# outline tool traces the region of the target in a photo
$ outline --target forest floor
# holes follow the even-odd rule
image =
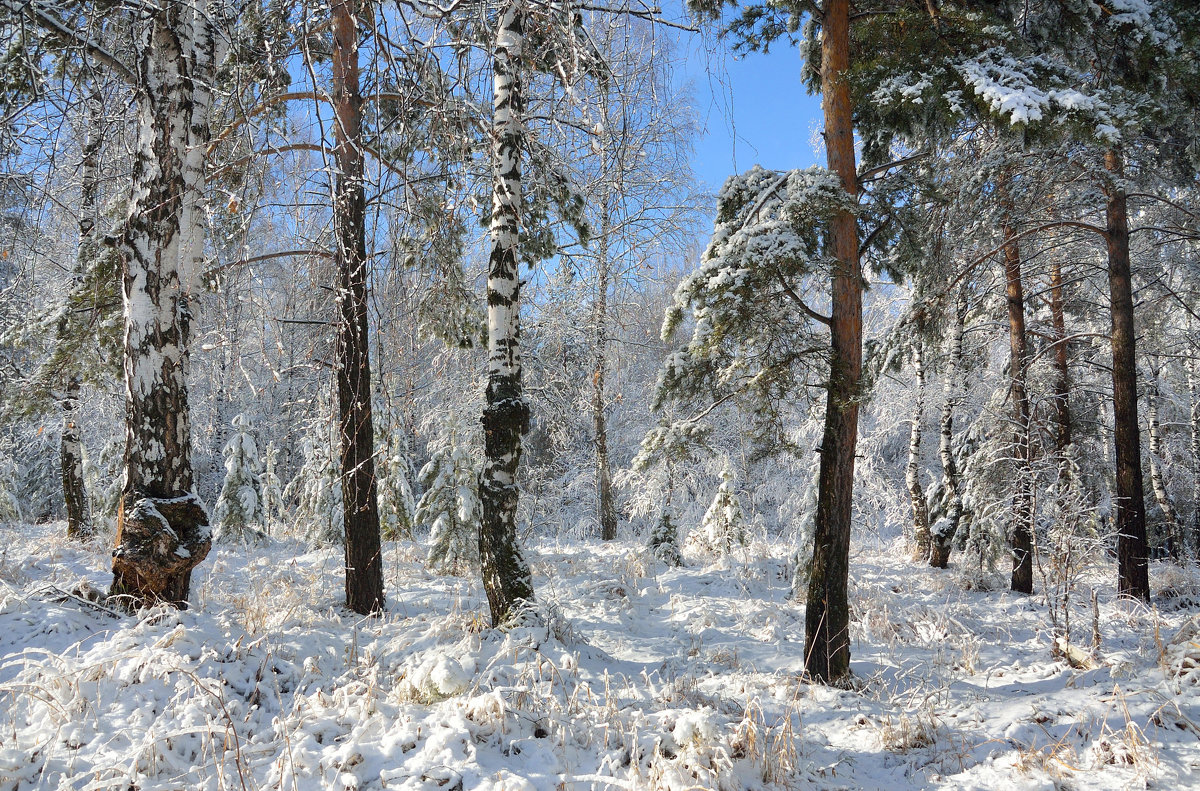
[[[1046,599],[964,588],[960,573],[915,567],[898,546],[856,550],[852,559],[854,690],[806,684],[801,676],[805,609],[788,599],[787,546],[758,543],[717,564],[693,556],[685,569],[665,569],[630,543],[536,542],[528,549],[545,624],[500,634],[486,628],[485,604],[476,580],[432,574],[423,568],[421,548],[403,542],[386,546],[387,613],[366,620],[343,609],[340,550],[308,551],[296,540],[271,540],[261,547],[217,547],[193,578],[194,608],[183,612],[162,608],[122,617],[66,594],[84,583],[107,586],[108,547],[71,545],[58,525],[0,525],[0,789],[509,789],[1014,789],[1200,788],[1200,575],[1156,564],[1151,581],[1160,593],[1149,606],[1113,599],[1111,566],[1083,579],[1071,605],[1074,643],[1091,650],[1092,618],[1088,582],[1098,588],[1100,644],[1092,669],[1073,668],[1055,655]]]

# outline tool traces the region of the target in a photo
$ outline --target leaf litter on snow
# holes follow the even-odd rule
[[[782,574],[792,547],[760,544],[725,558],[690,556],[688,567],[668,570],[628,543],[544,542],[530,548],[541,602],[524,626],[500,633],[486,627],[486,604],[476,581],[427,572],[412,544],[387,544],[388,610],[379,618],[356,617],[341,606],[341,553],[278,539],[253,547],[224,547],[196,573],[192,610],[157,608],[118,618],[86,594],[107,584],[105,547],[79,547],[58,538],[62,526],[1,526],[0,573],[0,789],[432,789],[1074,788],[1185,787],[1200,783],[1200,623],[1179,600],[1199,588],[1194,571],[1163,570],[1156,580],[1175,597],[1145,607],[1100,595],[1101,642],[1093,669],[1079,670],[1058,656],[1042,599],[965,589],[955,573],[915,567],[890,546],[858,550],[852,564],[854,689],[811,686],[803,679],[804,607],[788,598],[790,583]],[[1088,621],[1086,596],[1079,596],[1075,624]]]

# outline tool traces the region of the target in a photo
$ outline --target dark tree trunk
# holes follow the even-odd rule
[[[926,381],[923,354],[923,342],[919,338],[911,344],[912,349],[916,390],[914,413],[911,419],[909,451],[905,477],[913,513],[914,536],[916,545],[914,560],[923,563],[930,559],[932,546],[928,508],[924,491],[920,482],[920,455],[926,386]]]
[[[965,295],[961,289],[957,294],[946,369],[946,378],[944,388],[945,398],[940,418],[939,455],[942,464],[948,503],[945,521],[932,535],[930,566],[946,569],[951,552],[954,537],[957,532],[962,517],[963,505],[960,487],[960,477],[953,449],[953,419],[959,391],[959,372],[962,366],[964,329],[966,314],[966,300]]]
[[[832,218],[829,231],[830,250],[835,261],[832,279],[831,352],[825,424],[821,448],[813,557],[806,607],[805,667],[810,676],[825,683],[845,683],[850,673],[848,574],[862,351],[862,288],[855,214],[844,210]],[[849,197],[858,194],[853,129],[853,106],[845,74],[849,67],[849,0],[827,0],[823,20],[821,80],[828,167],[839,176]]]
[[[83,540],[93,536],[93,527],[88,509],[83,473],[82,442],[79,427],[75,417],[80,390],[80,378],[73,370],[67,373],[60,405],[63,418],[60,448],[61,477],[67,520],[67,534],[70,539]],[[73,278],[73,287],[78,286],[84,275],[86,263],[84,259],[95,230],[98,204],[100,152],[102,146],[103,110],[99,88],[94,85],[87,99],[88,117],[88,132],[83,148],[79,226],[79,253]],[[61,339],[70,331],[69,310],[59,322],[58,331]]]
[[[1105,165],[1111,178],[1106,187],[1107,202],[1106,213],[1111,315],[1114,440],[1116,463],[1116,524],[1118,531],[1118,594],[1149,600],[1148,555],[1137,405],[1137,383],[1133,296],[1132,292],[1126,193],[1121,183],[1123,166],[1120,154],[1113,149],[1105,153]]]
[[[1012,401],[1014,431],[1012,443],[1012,455],[1018,467],[1009,534],[1010,546],[1013,556],[1013,566],[1010,589],[1017,592],[1033,593],[1032,500],[1030,458],[1030,406],[1026,383],[1027,347],[1020,249],[1016,237],[1016,232],[1006,218],[1002,231],[1005,240],[1003,252],[1005,269],[1006,293],[1010,335],[1010,397]]]
[[[358,19],[366,10],[357,0],[335,0],[331,7],[333,31],[332,70],[337,172],[333,204],[337,239],[335,259],[339,275],[338,305],[340,314],[337,350],[337,375],[345,538],[345,587],[347,607],[364,615],[382,610],[384,602],[381,543],[374,462],[367,303],[367,263],[365,239],[365,211],[358,56]]]
[[[524,398],[519,347],[520,288],[518,250],[521,196],[521,158],[524,146],[521,64],[525,15],[524,0],[511,0],[501,11],[493,53],[494,78],[493,137],[493,206],[490,231],[492,247],[490,254],[487,287],[488,317],[488,378],[482,423],[485,435],[485,464],[479,484],[483,516],[479,541],[481,570],[493,626],[499,627],[518,617],[521,606],[534,600],[531,573],[518,544],[516,517],[519,493],[516,478],[521,455],[521,437],[529,428],[530,410]]]
[[[139,147],[135,155],[130,213],[119,246],[123,259],[126,326],[124,364],[127,391],[125,473],[113,559],[113,593],[136,605],[165,601],[186,607],[192,569],[206,557],[212,542],[205,510],[194,495],[187,379],[190,311],[182,283],[202,251],[204,228],[197,206],[204,176],[199,170],[207,140],[206,118],[212,41],[203,2],[190,7],[169,3],[147,20],[138,52]]]
[[[1055,438],[1056,450],[1060,458],[1064,458],[1068,448],[1073,442],[1073,432],[1070,408],[1070,389],[1071,385],[1065,316],[1061,264],[1056,260],[1051,264],[1050,287],[1050,305],[1055,347],[1054,364],[1054,402],[1056,427]]]
[[[607,189],[601,189],[600,226],[597,240],[597,288],[593,322],[596,334],[593,340],[595,359],[592,381],[593,385],[592,411],[595,440],[595,457],[598,517],[603,541],[610,541],[617,537],[617,516],[613,492],[609,459],[605,405],[605,379],[607,371],[607,295],[610,279],[610,263],[608,258],[609,212]]]

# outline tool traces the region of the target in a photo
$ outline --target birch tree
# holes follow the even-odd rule
[[[518,496],[517,475],[521,454],[521,436],[529,429],[530,409],[524,397],[520,353],[520,289],[518,242],[521,224],[522,183],[521,160],[524,144],[523,50],[527,10],[523,0],[511,0],[500,9],[493,47],[493,80],[492,155],[493,183],[487,287],[488,368],[483,415],[485,462],[479,481],[482,521],[479,542],[480,563],[493,626],[503,625],[518,615],[519,608],[534,601],[532,575],[517,540],[516,512]]]

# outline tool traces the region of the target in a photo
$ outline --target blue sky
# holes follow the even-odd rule
[[[697,142],[693,163],[696,175],[715,192],[727,176],[757,163],[772,169],[807,167],[821,162],[811,143],[813,131],[821,122],[820,98],[807,95],[800,81],[801,57],[796,49],[781,43],[768,54],[750,53],[738,59],[718,55],[707,56],[693,46],[685,67],[685,78],[693,82],[696,108],[705,132]]]

